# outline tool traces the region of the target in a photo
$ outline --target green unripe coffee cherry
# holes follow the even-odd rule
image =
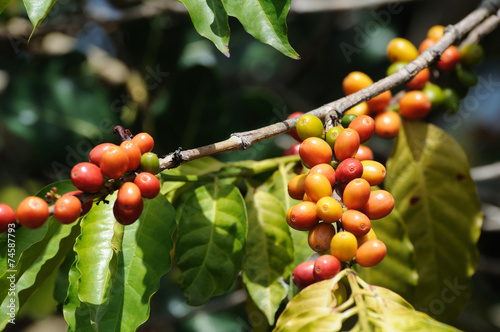
[[[460,52],[460,62],[465,65],[468,66],[474,66],[481,62],[484,57],[484,50],[482,46],[478,44],[474,43],[473,44],[469,44],[462,48]]]
[[[335,126],[337,127],[333,127],[328,130],[325,136],[325,139],[326,141],[333,150],[334,148],[334,146],[339,133],[343,130],[343,128],[339,126]]]
[[[303,140],[310,137],[322,137],[323,133],[323,124],[321,120],[317,117],[309,114],[305,114],[300,117],[297,124],[296,130],[299,137]]]
[[[453,89],[449,88],[445,88],[444,90],[443,88],[443,93],[445,96],[444,102],[443,104],[449,111],[454,112],[458,111],[460,104],[460,97],[457,92]]]
[[[460,64],[456,67],[456,75],[458,80],[462,85],[466,87],[470,87],[475,86],[478,82],[478,78],[476,74],[471,70]]]
[[[409,62],[400,61],[398,62],[392,63],[388,68],[386,72],[386,76],[389,76],[397,72],[403,68]]]
[[[154,174],[158,173],[159,169],[159,160],[157,155],[151,152],[145,152],[141,157],[140,170],[143,172],[148,172],[152,174]]]
[[[435,84],[428,82],[422,90],[427,97],[431,100],[432,106],[434,108],[439,106],[443,104],[446,98],[441,87]]]
[[[342,127],[347,128],[350,124],[357,116],[358,115],[352,114],[347,114],[342,117],[341,122]]]

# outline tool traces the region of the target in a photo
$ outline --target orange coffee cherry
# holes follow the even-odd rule
[[[330,249],[330,244],[332,239],[335,234],[335,229],[333,225],[329,223],[319,223],[313,227],[309,230],[308,237],[308,243],[312,250],[320,253],[326,251]]]

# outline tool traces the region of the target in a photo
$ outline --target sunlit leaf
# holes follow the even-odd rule
[[[478,263],[478,254],[476,245],[480,232],[482,217],[480,205],[474,183],[470,176],[469,167],[466,155],[458,144],[448,135],[436,126],[417,122],[405,122],[392,155],[387,164],[386,188],[394,196],[396,207],[407,227],[410,239],[414,246],[418,281],[413,304],[418,309],[426,312],[444,321],[450,321],[461,311],[467,300],[471,291],[471,277]]]
[[[213,296],[223,294],[230,288],[242,266],[247,229],[247,219],[244,201],[238,189],[233,186],[219,186],[217,183],[199,187],[188,195],[179,209],[177,237],[175,255],[176,263],[182,272],[181,285],[189,304],[198,305],[206,302]]]
[[[224,4],[227,11],[228,15],[236,17],[241,23],[246,31],[259,41],[270,45],[285,55],[298,60],[299,56],[291,46],[288,41],[286,20],[290,7],[291,0],[247,0],[243,1],[235,0],[224,0]]]
[[[51,9],[58,0],[22,0],[26,8],[28,16],[33,26],[33,32],[39,27],[42,22],[46,17]]]
[[[211,40],[222,53],[229,57],[229,48],[228,48],[230,32],[228,22],[228,17],[222,1],[220,0],[207,1],[203,0],[180,0],[187,8],[195,28],[199,34]]]

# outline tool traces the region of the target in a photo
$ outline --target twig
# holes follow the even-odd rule
[[[468,44],[477,43],[486,35],[490,34],[492,32],[499,26],[500,22],[500,10],[496,14],[489,17],[470,32],[466,38],[462,41],[459,48],[461,48]]]
[[[429,66],[450,46],[462,40],[463,36],[479,25],[498,10],[500,4],[499,0],[482,1],[480,6],[455,25],[448,26],[442,38],[399,71],[378,81],[372,85],[355,93],[332,102],[310,111],[308,113],[324,119],[327,114],[334,112],[339,116],[351,107],[368,100],[387,90],[391,89],[412,79],[420,71]],[[220,142],[194,149],[174,152],[160,159],[160,170],[174,168],[186,162],[202,157],[228,151],[243,150],[259,142],[286,132],[296,127],[298,118],[293,118],[251,131],[232,134],[230,138]],[[331,119],[326,119],[328,124]]]
[[[490,180],[496,178],[500,178],[500,162],[497,162],[492,164],[481,166],[475,167],[471,169],[471,177],[476,181],[481,181]]]

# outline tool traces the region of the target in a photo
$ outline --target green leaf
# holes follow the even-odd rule
[[[10,2],[12,0],[0,0],[0,14],[2,13]]]
[[[33,30],[32,35],[36,29],[37,29],[48,14],[50,10],[57,1],[58,0],[22,0],[26,8],[28,16],[33,26]]]
[[[88,304],[97,305],[102,304],[108,300],[111,283],[111,275],[110,264],[115,253],[111,244],[111,242],[115,234],[114,226],[116,221],[113,214],[112,208],[116,197],[116,192],[113,196],[108,196],[109,204],[103,202],[94,206],[88,214],[84,216],[81,222],[81,234],[76,241],[74,249],[77,254],[78,258],[76,266],[80,273],[78,292],[79,300]]]
[[[87,305],[79,300],[78,295],[78,289],[80,273],[77,268],[76,265],[78,258],[76,258],[69,271],[68,277],[69,281],[69,286],[67,292],[67,296],[63,308],[63,314],[65,319],[68,324],[68,332],[76,332],[78,326],[78,331],[94,331],[93,327],[90,323],[91,320],[90,311]]]
[[[0,298],[3,303],[2,306],[7,305],[11,299],[15,299],[16,305],[16,313],[26,302],[29,298],[38,288],[54,271],[62,262],[66,257],[80,231],[80,227],[78,223],[71,225],[62,225],[51,217],[44,227],[46,228],[46,233],[44,238],[40,241],[26,248],[20,255],[15,266],[5,272],[0,278]],[[22,246],[24,234],[35,231],[22,228],[16,231],[16,250],[18,242]],[[5,326],[9,316],[3,315],[0,320],[0,326]],[[12,289],[16,289],[13,297],[10,289],[11,281],[15,280],[16,286]]]
[[[283,279],[289,275],[293,266],[293,247],[286,219],[286,215],[279,201],[269,193],[257,190],[247,196],[248,216],[248,231],[246,257],[243,269],[243,280],[250,296],[258,308],[265,314],[270,325],[274,325],[274,316],[282,301],[286,297],[288,288]]]
[[[193,192],[188,193],[178,212],[178,224],[175,256],[175,260],[182,273],[182,279],[181,286],[189,304],[198,305],[205,303],[213,296],[225,293],[232,285],[241,268],[244,255],[247,229],[247,217],[244,201],[237,187],[226,185],[210,184],[196,188]]]
[[[241,23],[246,31],[259,41],[275,48],[285,55],[298,60],[299,56],[291,46],[288,41],[286,19],[290,6],[291,0],[248,0],[244,1],[234,0],[224,0],[224,2],[228,15],[236,17]]]
[[[416,267],[419,275],[414,304],[417,309],[427,312],[443,321],[450,321],[459,313],[465,304],[471,291],[471,277],[478,263],[478,254],[476,245],[480,232],[482,220],[481,210],[474,183],[470,176],[469,167],[466,155],[458,144],[442,130],[434,126],[418,122],[406,122],[399,134],[396,146],[387,164],[386,188],[394,196],[396,207],[407,226],[410,238],[415,248]]]
[[[282,331],[286,332],[319,331],[340,331],[342,326],[343,317],[341,312],[333,310],[337,305],[337,301],[334,292],[337,288],[341,275],[338,277],[313,284],[299,292],[287,305],[285,309],[280,316],[273,331],[277,332]]]
[[[74,268],[70,269],[70,286],[64,308],[64,314],[71,330],[76,330],[84,316],[87,326],[92,322],[97,330],[108,331],[134,331],[149,318],[149,305],[151,297],[158,289],[160,279],[171,267],[170,252],[173,248],[172,235],[175,229],[175,211],[165,197],[159,196],[154,199],[145,201],[142,215],[134,224],[125,227],[113,221],[115,225],[104,228],[105,238],[108,246],[116,255],[105,254],[99,259],[102,263],[102,272],[98,274],[95,288],[100,294],[95,298],[103,302],[96,304],[86,301],[80,301],[82,294],[91,299],[82,287],[82,283],[88,275],[75,276]],[[84,256],[79,257],[76,266],[94,264],[94,262],[82,262],[98,255],[103,251],[103,247],[98,242],[93,248],[94,252],[85,252]],[[108,214],[112,212],[113,196],[110,204],[106,205],[90,219],[108,219]],[[110,279],[106,285],[98,280]],[[99,233],[91,233],[92,236],[99,238]],[[82,243],[80,243],[74,249],[80,249]],[[91,221],[88,225],[98,226]],[[112,228],[114,235],[108,234]],[[88,243],[94,242],[87,238]],[[85,228],[82,233],[89,230]]]
[[[351,270],[345,269],[332,279],[318,282],[307,287],[290,301],[279,318],[274,331],[284,331],[288,332],[299,331],[345,331],[348,327],[342,324],[348,320],[348,325],[355,323],[351,331],[458,331],[452,327],[439,322],[425,314],[417,311],[399,295],[385,288],[367,284]],[[350,296],[344,303],[339,295],[338,284],[346,275],[351,289]]]
[[[370,284],[384,287],[389,289],[400,295],[408,301],[413,302],[418,276],[415,266],[414,249],[408,235],[407,228],[396,208],[387,217],[380,219],[370,221],[378,239],[382,240],[387,247],[387,253],[385,258],[378,265],[368,268],[363,268],[358,265],[355,265],[356,270],[363,279]]]
[[[195,28],[199,34],[212,41],[219,50],[229,58],[229,48],[228,48],[230,32],[228,22],[228,17],[222,1],[220,0],[178,0],[186,6],[190,15]]]

